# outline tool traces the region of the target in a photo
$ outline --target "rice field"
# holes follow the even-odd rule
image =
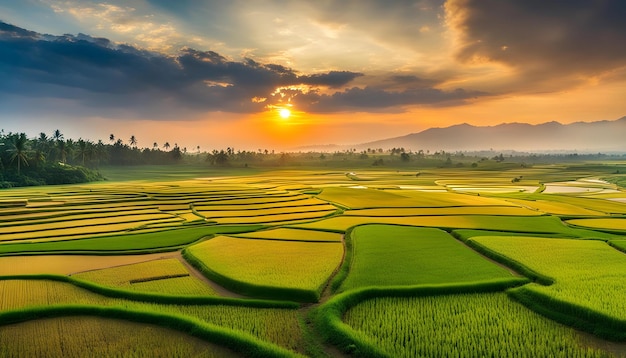
[[[525,168],[510,166],[501,171],[443,168],[425,170],[372,168],[268,170],[225,170],[180,181],[177,173],[151,173],[156,179],[0,190],[0,318],[32,314],[13,323],[0,322],[0,356],[38,356],[48,345],[50,356],[89,354],[151,356],[238,356],[224,346],[189,334],[219,327],[229,338],[249,340],[267,356],[336,356],[336,348],[353,356],[382,356],[405,357],[462,356],[626,357],[626,345],[617,342],[612,350],[601,338],[606,330],[620,330],[625,320],[626,206],[623,189],[602,179],[602,174],[586,167],[550,165]],[[337,319],[353,341],[338,341],[327,335],[341,335],[318,324],[316,315],[338,297],[343,304]],[[71,309],[98,309],[122,310],[124,319],[69,315]],[[571,327],[583,328],[595,335],[600,344],[592,345]],[[566,326],[556,323],[559,313],[574,319]],[[596,320],[591,329],[580,327],[576,320]],[[48,310],[61,312],[50,318],[33,319]],[[141,322],[131,322],[128,317],[145,315]],[[503,263],[499,264],[480,254],[485,252]],[[550,285],[531,283],[519,274]],[[193,331],[180,329],[181,325],[192,325]],[[118,178],[129,178],[129,174],[119,171]],[[626,341],[626,335],[616,335],[612,338]]]
[[[0,326],[0,356],[5,357],[106,357],[122,356],[145,357],[165,356],[172,357],[188,357],[195,356],[221,358],[242,357],[233,351],[180,332],[158,326],[113,319],[96,317],[62,317],[34,320],[10,325]]]
[[[167,258],[154,260],[138,263],[113,267],[74,274],[72,277],[79,279],[96,283],[101,285],[146,292],[158,292],[167,294],[182,295],[218,295],[211,287],[192,276],[186,267],[177,258]]]
[[[340,288],[341,291],[370,286],[390,286],[468,282],[511,277],[511,272],[483,258],[445,232],[439,229],[388,225],[364,225],[354,229],[351,234],[351,238],[353,250],[349,273]]]
[[[187,252],[198,260],[211,272],[226,285],[243,293],[249,292],[256,296],[265,291],[271,295],[271,291],[278,290],[285,298],[289,297],[289,290],[301,290],[311,292],[313,296],[319,295],[323,287],[340,263],[343,255],[343,246],[336,242],[307,242],[253,239],[219,236],[188,248]]]
[[[553,284],[546,286],[532,284],[532,289],[554,299],[575,304],[582,307],[622,320],[626,320],[626,279],[626,255],[613,248],[603,241],[595,240],[578,240],[547,238],[486,236],[469,239],[479,244],[535,271],[554,280]]]
[[[80,305],[108,307],[120,307],[130,310],[138,310],[177,315],[248,333],[261,339],[297,352],[303,345],[302,331],[299,326],[297,311],[292,309],[270,308],[262,308],[220,304],[209,304],[199,305],[187,304],[183,305],[151,303],[145,303],[119,298],[109,298],[64,282],[36,279],[0,279],[0,312],[21,310],[39,306]]]
[[[577,219],[567,220],[566,222],[571,225],[593,229],[604,230],[613,230],[624,231],[626,234],[626,218],[599,218],[597,219]]]
[[[264,230],[250,233],[231,235],[235,237],[275,240],[302,241],[325,242],[342,242],[342,235],[336,233],[321,231],[286,228],[278,228],[276,229]]]
[[[345,323],[353,329],[356,337],[378,348],[391,357],[568,357],[607,357],[607,352],[599,349],[583,345],[579,336],[573,329],[556,323],[533,312],[522,305],[513,301],[503,293],[481,293],[477,294],[450,295],[419,297],[400,297],[378,298],[364,301],[349,309],[344,318]]]

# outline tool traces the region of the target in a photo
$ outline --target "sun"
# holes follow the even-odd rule
[[[279,113],[280,117],[284,119],[288,119],[290,116],[291,115],[291,111],[289,109],[285,108],[284,108],[279,111]]]

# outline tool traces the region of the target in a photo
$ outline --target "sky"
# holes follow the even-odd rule
[[[127,142],[133,134],[141,147],[153,147],[153,143],[208,150],[232,147],[239,149],[287,149],[319,144],[356,144],[464,123],[485,126],[514,122],[537,124],[552,121],[567,123],[618,119],[626,114],[626,2],[621,0],[320,0],[316,1],[260,0],[123,0],[103,1],[77,0],[0,0],[0,128],[6,132],[25,132],[32,137],[59,129],[67,138],[109,141],[110,134]]]

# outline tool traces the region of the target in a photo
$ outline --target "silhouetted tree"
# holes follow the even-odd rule
[[[17,159],[17,172],[20,176],[21,168],[21,163],[24,163],[24,165],[28,165],[28,158],[27,154],[28,148],[28,140],[24,132],[13,136],[10,143],[10,148],[6,151],[10,153],[10,157],[11,163]]]

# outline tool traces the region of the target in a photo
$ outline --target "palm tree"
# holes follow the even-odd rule
[[[171,147],[170,146],[169,142],[165,142],[165,144],[163,146],[165,150],[167,150]]]
[[[101,160],[106,158],[108,153],[105,149],[105,146],[102,140],[98,140],[98,142],[95,146],[93,152],[94,155],[97,161],[97,166],[99,166]]]
[[[50,140],[44,132],[41,132],[36,142],[36,150],[34,158],[37,164],[45,162],[47,157],[49,154],[50,148],[49,144]]]
[[[129,140],[129,143],[130,145],[135,147],[135,149],[137,145],[137,141],[135,136],[133,135],[132,134]]]
[[[64,137],[62,133],[61,133],[59,129],[56,129],[53,133],[53,138],[55,141],[59,141],[63,139]]]
[[[114,134],[110,134],[109,136],[109,140],[113,143],[115,142],[115,136]]]
[[[65,164],[66,162],[67,156],[69,152],[69,148],[68,144],[65,141],[59,140],[56,142],[56,146],[57,152],[60,158],[62,163]]]
[[[21,162],[28,166],[28,158],[27,154],[28,148],[28,140],[24,132],[18,135],[14,135],[11,141],[10,147],[7,152],[11,153],[11,163],[17,158],[17,172],[20,176],[21,168]]]
[[[80,157],[81,159],[82,166],[86,165],[85,164],[85,159],[91,156],[92,152],[92,143],[88,141],[86,141],[81,138],[77,141],[78,147],[76,154],[76,157]]]
[[[158,148],[158,144],[159,143],[155,142],[153,144],[153,150],[155,150],[155,152]]]

